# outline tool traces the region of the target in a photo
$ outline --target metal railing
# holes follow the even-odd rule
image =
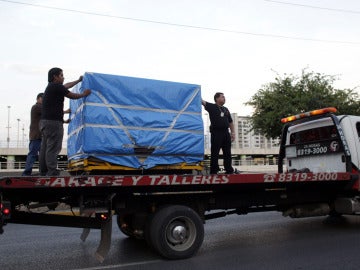
[[[8,161],[6,162],[0,162],[0,170],[5,170],[20,171],[25,169],[26,162]],[[67,169],[68,163],[67,161],[58,161],[58,169]],[[38,170],[39,168],[39,163],[37,162],[35,162],[33,168],[33,170]]]
[[[255,166],[253,167],[260,166],[270,166],[279,164],[277,159],[271,160],[264,159],[252,160],[236,160],[232,159],[232,164],[234,167]],[[10,161],[6,161],[8,162],[0,162],[0,170],[24,170],[26,162]],[[58,161],[58,168],[61,169],[66,170],[68,167],[68,162],[66,161]],[[39,163],[35,161],[33,168],[34,170],[38,170],[39,168]],[[204,163],[205,167],[210,165],[210,161],[205,159]],[[219,165],[223,167],[223,160],[219,158]],[[253,169],[256,170],[256,168]]]

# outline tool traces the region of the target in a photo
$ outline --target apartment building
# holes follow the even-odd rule
[[[237,113],[232,113],[232,117],[234,125],[235,131],[235,139],[232,145],[232,149],[233,159],[236,160],[264,163],[275,163],[278,155],[279,149],[279,139],[268,139],[264,136],[259,133],[255,132],[252,129],[250,118],[249,116],[238,116]],[[210,153],[210,140],[209,125],[210,125],[207,114],[205,116],[204,124],[205,128],[205,153],[209,155]]]

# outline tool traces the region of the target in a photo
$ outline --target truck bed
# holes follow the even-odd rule
[[[293,191],[300,192],[334,192],[339,193],[339,191],[350,192],[357,188],[357,181],[353,175],[349,173],[330,172],[328,173],[250,173],[227,175],[228,174],[210,175],[105,175],[83,176],[45,177],[4,177],[0,178],[0,192],[3,198],[14,202],[18,204],[30,201],[37,201],[58,200],[66,196],[86,195],[101,196],[111,193],[115,193],[118,200],[134,195],[143,197],[157,195],[195,194],[208,193],[215,194],[264,193],[268,194],[289,193]]]

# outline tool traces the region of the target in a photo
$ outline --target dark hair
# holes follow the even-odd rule
[[[222,95],[225,95],[221,92],[216,92],[214,96],[214,100],[216,103],[216,99]]]
[[[51,68],[48,73],[48,82],[52,82],[54,80],[54,76],[56,76],[60,75],[60,74],[62,71],[62,69],[55,67],[53,68]]]
[[[37,96],[37,99],[42,98],[44,94],[43,93],[39,93]]]

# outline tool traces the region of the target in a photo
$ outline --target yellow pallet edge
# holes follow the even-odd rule
[[[96,160],[84,159],[78,160],[73,160],[69,162],[68,167],[68,171],[76,171],[81,170],[85,171],[102,170],[120,170],[127,171],[138,170],[140,169],[119,165],[115,165],[108,162]],[[148,170],[196,170],[201,171],[204,166],[203,161],[195,164],[183,163],[174,164],[170,165],[159,165],[154,167]]]

